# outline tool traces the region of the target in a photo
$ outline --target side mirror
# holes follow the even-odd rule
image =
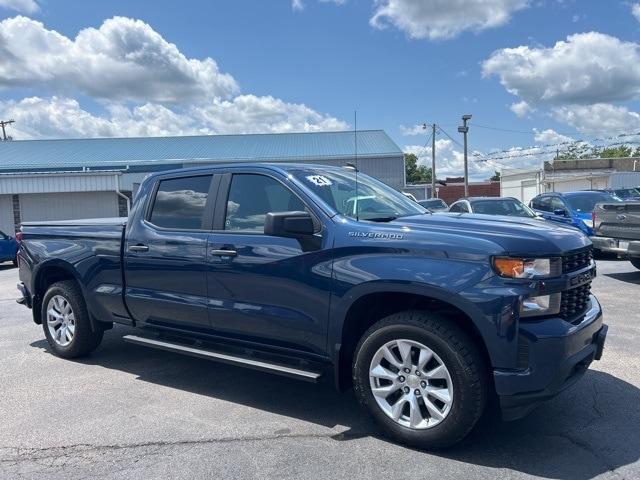
[[[313,235],[315,230],[313,219],[308,212],[300,211],[289,211],[287,212],[271,212],[266,214],[264,230],[265,235],[296,238]]]
[[[562,216],[566,216],[566,210],[564,209],[557,209],[553,211],[554,215]]]

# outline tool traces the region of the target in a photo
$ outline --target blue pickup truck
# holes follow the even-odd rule
[[[148,177],[141,186],[128,218],[23,223],[19,257],[21,302],[32,309],[34,323],[41,324],[52,351],[65,359],[87,354],[99,346],[104,332],[117,323],[139,328],[123,338],[128,342],[315,382],[327,379],[341,390],[350,388],[386,434],[400,442],[424,448],[446,447],[464,438],[483,414],[489,399],[497,399],[505,419],[519,418],[578,379],[593,361],[601,357],[607,331],[600,305],[589,289],[596,272],[590,239],[574,229],[525,219],[502,222],[486,215],[434,215],[398,192],[352,168],[285,164],[235,164],[158,173]]]

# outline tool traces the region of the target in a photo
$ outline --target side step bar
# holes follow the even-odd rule
[[[123,340],[130,343],[187,355],[191,356],[259,370],[312,382],[317,382],[321,376],[321,373],[313,372],[278,364],[270,363],[264,361],[208,350],[162,340],[147,338],[134,335],[124,335]]]

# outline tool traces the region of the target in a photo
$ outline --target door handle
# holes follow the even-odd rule
[[[139,244],[137,245],[133,245],[129,246],[129,251],[134,252],[147,252],[149,249],[150,248],[146,245]]]
[[[237,252],[234,250],[219,249],[217,250],[211,250],[211,252],[210,252],[212,256],[220,256],[233,257],[237,256]]]

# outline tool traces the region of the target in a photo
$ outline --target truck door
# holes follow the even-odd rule
[[[213,180],[213,176],[204,174],[186,176],[182,174],[159,178],[141,212],[133,212],[131,224],[127,228],[124,250],[125,267],[126,299],[131,314],[138,323],[161,326],[197,330],[208,329],[206,260],[208,235],[211,230],[215,192],[218,182]]]
[[[291,181],[270,174],[240,173],[226,174],[220,185],[213,231],[209,237],[208,256],[209,314],[212,326],[217,332],[230,337],[315,353],[325,353],[331,279],[331,233],[323,227],[318,213],[318,233],[308,241],[264,235],[265,215],[270,212],[297,211],[305,210],[313,212],[292,189]]]

